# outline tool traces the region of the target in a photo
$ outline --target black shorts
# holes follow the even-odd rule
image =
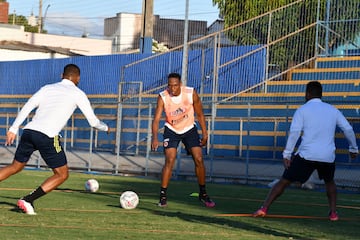
[[[40,152],[41,156],[49,167],[53,169],[66,165],[67,161],[66,156],[60,143],[59,136],[51,138],[44,134],[40,132],[28,129],[25,129],[21,137],[20,142],[16,150],[15,155],[15,160],[22,163],[27,162],[30,158],[33,152],[37,150]]]
[[[184,144],[186,149],[189,150],[193,147],[201,147],[201,143],[197,128],[194,124],[194,127],[188,131],[183,134],[178,134],[171,130],[167,127],[165,126],[163,137],[163,145],[164,149],[169,148],[177,148],[179,144],[180,140]]]
[[[317,170],[319,178],[324,180],[324,182],[329,182],[334,179],[335,167],[335,162],[331,163],[307,160],[301,157],[297,154],[293,159],[289,168],[285,170],[282,177],[292,182],[299,182],[303,183],[307,181],[315,169]]]

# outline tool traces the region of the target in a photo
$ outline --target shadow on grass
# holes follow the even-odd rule
[[[210,216],[197,215],[188,213],[178,212],[170,212],[166,210],[161,210],[145,209],[154,214],[161,216],[172,217],[181,219],[188,222],[195,223],[203,223],[207,224],[212,225],[216,224],[223,228],[226,226],[230,228],[235,228],[247,231],[257,232],[258,233],[276,236],[277,237],[282,237],[292,239],[313,240],[313,238],[304,237],[303,235],[296,235],[293,233],[286,233],[273,230],[269,227],[260,227],[257,225],[234,220],[216,217]]]
[[[18,204],[3,201],[1,203],[0,201],[0,205],[7,205],[12,208],[9,209],[9,211],[15,212],[22,213],[24,212],[16,205]],[[14,199],[16,198],[10,197],[2,197],[5,198]],[[15,199],[18,200],[18,198]]]

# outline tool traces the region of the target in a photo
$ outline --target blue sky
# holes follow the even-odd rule
[[[119,12],[136,13],[141,13],[142,9],[142,0],[105,0],[101,1],[97,0],[43,0],[43,16],[45,16],[44,27],[50,34],[54,34],[76,36],[80,36],[84,33],[89,34],[89,37],[100,38],[103,34],[103,26],[104,18],[113,17]],[[214,7],[211,0],[189,0],[189,19],[196,20],[203,20],[208,22],[208,26],[218,18],[218,10],[216,6]],[[158,15],[162,18],[169,18],[184,19],[185,15],[185,10],[186,0],[154,0],[154,14]],[[10,5],[9,14],[14,13],[28,17],[32,12],[36,17],[39,12],[39,0],[8,0]]]

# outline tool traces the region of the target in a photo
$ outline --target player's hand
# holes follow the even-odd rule
[[[106,133],[107,133],[108,136],[110,134],[110,130],[111,130],[109,126],[108,129]]]
[[[284,157],[283,162],[285,169],[288,169],[289,168],[291,164],[291,160],[285,158]]]
[[[200,145],[203,147],[205,147],[207,143],[208,139],[208,136],[206,135],[204,135],[202,139],[200,141]]]
[[[152,139],[151,146],[151,150],[153,151],[157,151],[159,144],[157,139]]]
[[[9,145],[13,144],[14,141],[16,137],[16,134],[12,132],[8,131],[6,137],[5,147],[6,146],[11,146]]]
[[[357,157],[358,153],[353,152],[349,152],[350,158],[353,160]]]

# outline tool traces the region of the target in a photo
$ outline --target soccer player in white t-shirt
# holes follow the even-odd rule
[[[31,121],[25,125],[19,144],[16,150],[14,159],[11,164],[0,169],[0,182],[19,172],[23,169],[34,151],[38,150],[46,163],[53,170],[53,175],[45,180],[39,187],[29,194],[18,200],[17,205],[24,213],[32,215],[36,214],[34,210],[34,201],[62,184],[68,177],[68,168],[66,156],[60,143],[59,133],[78,106],[91,126],[103,131],[109,131],[108,126],[97,118],[85,93],[77,87],[80,80],[80,71],[79,67],[73,64],[68,64],[64,68],[61,81],[57,83],[45,85],[30,98],[23,107],[7,133],[5,146],[13,144],[20,126],[33,109],[37,109]]]
[[[314,171],[317,170],[319,178],[324,180],[330,209],[329,214],[329,219],[336,222],[339,218],[336,209],[336,200],[337,196],[336,185],[334,181],[335,165],[335,131],[337,126],[342,130],[349,144],[349,153],[352,160],[358,155],[358,148],[354,131],[352,127],[340,111],[333,106],[321,100],[322,94],[322,87],[319,81],[311,81],[307,84],[305,93],[306,103],[296,110],[291,123],[289,135],[285,149],[283,152],[283,161],[285,169],[281,179],[273,186],[263,204],[253,215],[255,217],[264,217],[267,213],[269,207],[283,192],[292,182],[306,182]],[[292,156],[293,151],[300,136],[301,136],[301,142],[296,153]]]

